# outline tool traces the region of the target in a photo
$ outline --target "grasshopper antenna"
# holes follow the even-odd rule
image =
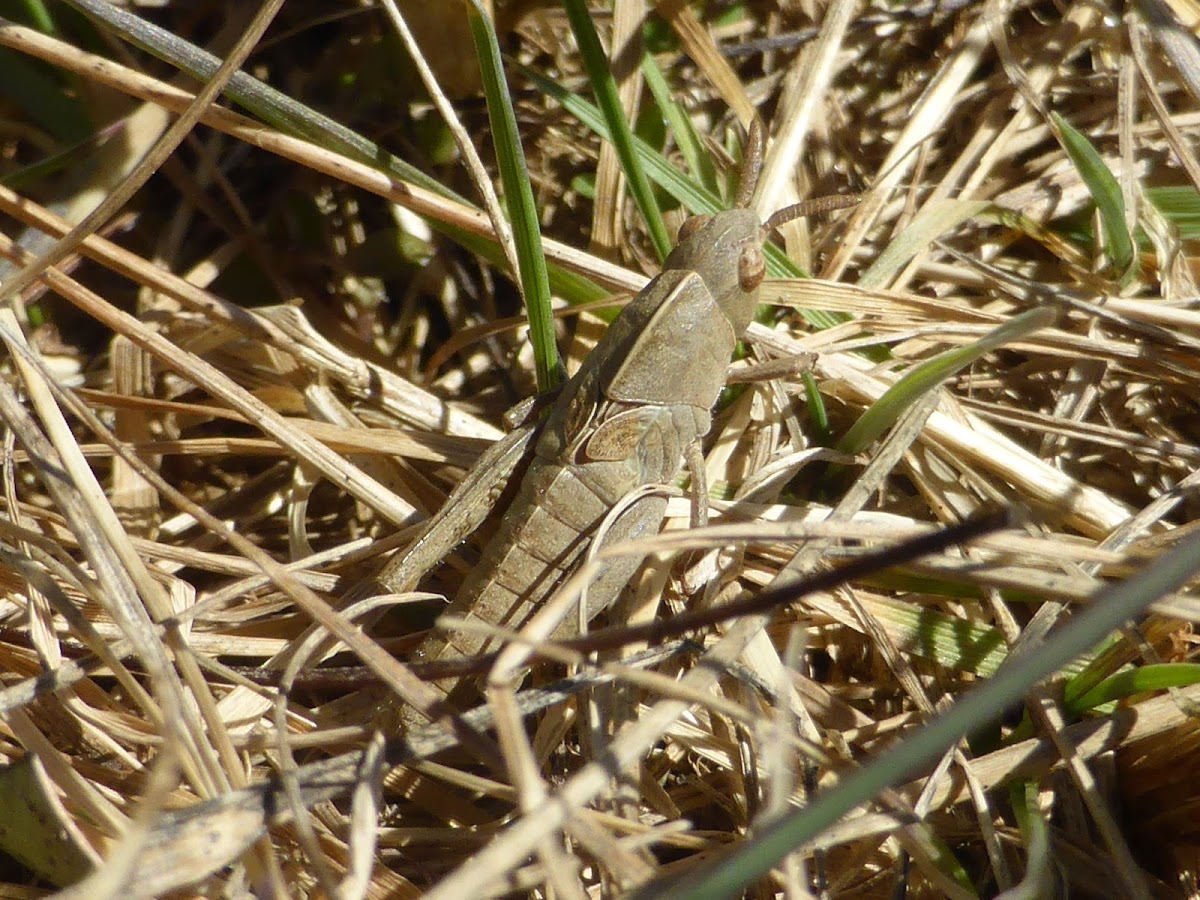
[[[765,147],[765,130],[761,121],[756,115],[750,123],[742,169],[735,201],[735,208],[748,208],[758,182],[762,167]]]
[[[799,218],[816,215],[850,207],[859,202],[861,198],[857,193],[848,195],[834,195],[809,199],[785,207],[772,214],[761,227],[764,237],[784,224]]]

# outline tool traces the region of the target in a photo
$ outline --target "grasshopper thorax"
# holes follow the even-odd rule
[[[675,270],[690,271],[698,275],[729,318],[737,334],[741,334],[752,319],[757,302],[757,290],[765,275],[765,262],[762,249],[763,229],[756,213],[748,209],[734,209],[711,215],[697,215],[686,221],[680,231],[680,242],[664,262],[664,271]]]

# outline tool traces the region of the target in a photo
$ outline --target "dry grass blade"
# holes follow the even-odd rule
[[[639,145],[655,150],[653,198],[668,215],[686,177],[712,197],[731,195],[743,125],[758,118],[770,137],[754,203],[763,218],[797,200],[838,197],[782,230],[793,267],[824,277],[767,280],[688,480],[644,488],[667,501],[663,530],[622,546],[595,546],[520,623],[440,616],[501,520],[540,433],[538,412],[506,439],[503,412],[535,389],[516,287],[464,244],[495,234],[505,197],[481,211],[277,128],[219,101],[220,79],[201,85],[53,3],[45,20],[0,23],[0,79],[28,90],[0,99],[0,282],[4,291],[0,495],[0,796],[12,822],[0,835],[8,893],[48,884],[82,896],[182,892],[309,896],[646,895],[673,889],[727,854],[750,858],[794,808],[817,809],[896,746],[931,732],[959,698],[1055,653],[1062,631],[1100,608],[1092,598],[1167,567],[1195,529],[1200,385],[1196,29],[1176,3],[961,2],[689,5],[618,0],[611,17],[591,9]],[[1003,720],[981,719],[910,772],[895,770],[856,813],[763,859],[755,896],[995,896],[1061,889],[1075,896],[1174,896],[1199,879],[1196,592],[1186,585],[1162,590],[1148,613],[1065,660]],[[248,73],[405,159],[411,176],[458,197],[487,192],[498,164],[470,53],[433,6],[402,2],[331,17],[305,4],[269,4],[234,27],[221,4],[168,2],[131,8]],[[580,120],[592,91],[565,14],[555,6],[495,4],[512,96],[549,258],[629,298],[659,269],[610,151]],[[603,562],[631,552],[651,557],[614,606],[562,638]],[[1019,526],[911,558],[895,550],[999,507],[1027,510]],[[604,323],[563,301],[554,325],[577,368]],[[494,643],[486,660],[422,660],[440,634]],[[687,360],[658,387],[681,390],[709,361]],[[579,96],[551,99],[534,87],[529,72]],[[398,64],[398,21],[403,36],[422,71]],[[799,578],[809,593],[767,610]],[[870,427],[870,447],[843,442]]]

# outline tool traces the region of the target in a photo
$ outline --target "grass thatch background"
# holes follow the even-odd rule
[[[666,617],[874,551],[1001,504],[1028,510],[1021,525],[713,630],[618,666],[619,653],[571,664],[591,679],[522,721],[503,690],[491,698],[503,756],[463,748],[447,723],[398,734],[397,684],[432,607],[400,603],[339,613],[336,601],[407,540],[503,429],[502,412],[537,389],[517,291],[507,276],[445,234],[491,234],[486,216],[379,171],[324,132],[300,134],[248,103],[194,126],[147,180],[133,167],[198,89],[197,83],[79,14],[74,2],[0,3],[0,86],[0,192],[5,252],[31,221],[59,234],[123,182],[139,189],[39,282],[6,271],[0,418],[6,423],[0,544],[0,845],[4,896],[30,896],[75,883],[80,896],[163,893],[412,896],[437,886],[441,896],[657,894],[737,847],[724,869],[751,872],[766,824],[826,793],[1020,653],[1052,654],[1059,628],[1105,584],[1147,572],[1191,530],[1200,444],[1200,326],[1195,275],[1200,77],[1194,4],[1022,2],[643,4],[592,10],[600,36],[643,35],[649,86],[637,42],[625,43],[614,72],[638,134],[715,191],[733,183],[744,126],[756,114],[772,137],[755,207],[766,213],[807,196],[858,195],[852,207],[786,227],[781,244],[808,278],[769,281],[735,391],[730,391],[705,448],[713,530],[648,573],[609,623]],[[888,773],[893,787],[753,881],[753,896],[1194,896],[1200,835],[1191,598],[1161,591],[1155,610],[1036,688],[998,724],[988,718],[937,767]],[[657,268],[655,249],[595,131],[529,79],[521,65],[588,101],[593,97],[566,16],[557,5],[508,4],[494,14],[549,261],[592,280],[558,290],[569,301],[635,291]],[[384,13],[368,5],[286,2],[242,70],[381,146],[465,198],[481,192]],[[456,5],[414,1],[403,8],[460,122],[493,175],[496,157],[472,38]],[[226,56],[247,31],[256,5],[190,1],[132,7],[178,37]],[[965,367],[935,371],[918,365],[979,341],[1033,308],[1053,312]],[[604,313],[562,307],[560,341],[572,369],[603,327]],[[471,540],[427,577],[422,590],[451,595],[479,549]],[[539,662],[524,687],[545,687],[567,672],[562,662]],[[870,407],[883,423],[857,446],[851,429]],[[890,392],[900,376],[917,370],[941,385]],[[315,619],[353,645],[312,642]],[[690,503],[680,495],[667,526],[686,527]],[[282,772],[286,792],[246,791]],[[671,229],[686,213],[659,190]],[[324,794],[309,764],[329,759]],[[405,206],[443,223],[433,232]],[[284,705],[274,686],[295,676]]]

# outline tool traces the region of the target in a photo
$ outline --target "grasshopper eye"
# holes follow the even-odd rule
[[[759,287],[765,276],[765,261],[761,248],[755,245],[743,247],[738,262],[738,280],[740,289],[745,292],[750,292]]]
[[[678,236],[678,241],[682,243],[700,230],[712,220],[712,216],[708,214],[698,214],[687,219],[680,228]]]

